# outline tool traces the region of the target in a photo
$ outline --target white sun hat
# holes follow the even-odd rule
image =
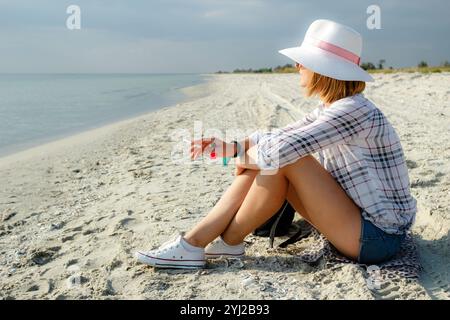
[[[359,66],[362,49],[362,38],[360,34],[351,28],[333,21],[321,19],[313,22],[308,29],[301,46],[284,49],[279,52],[316,73],[339,80],[372,82],[375,79]]]

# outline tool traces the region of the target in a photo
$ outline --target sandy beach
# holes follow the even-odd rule
[[[195,121],[201,121],[204,128],[216,128],[223,131],[236,127],[249,133],[256,129],[267,130],[289,124],[313,109],[319,101],[315,99],[305,100],[299,88],[299,75],[290,74],[268,75],[214,75],[209,82],[183,90],[192,97],[188,101],[135,118],[83,133],[5,157],[0,158],[0,297],[6,299],[346,299],[450,299],[450,74],[399,73],[395,74],[376,74],[374,83],[368,84],[365,94],[385,113],[400,136],[409,168],[412,193],[418,202],[418,211],[413,233],[424,269],[418,281],[399,281],[388,283],[379,290],[369,290],[365,271],[357,265],[346,265],[332,270],[321,264],[314,266],[298,261],[287,249],[269,249],[267,239],[250,236],[246,239],[247,257],[241,261],[221,260],[209,263],[206,269],[197,271],[158,270],[138,264],[133,257],[134,250],[157,246],[178,231],[186,231],[208,212],[234,178],[232,162],[229,166],[200,162],[178,163],[171,160],[171,153],[176,142],[170,138],[177,129],[193,130]]]

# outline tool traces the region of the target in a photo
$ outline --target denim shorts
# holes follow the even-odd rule
[[[360,252],[358,258],[358,262],[362,264],[376,264],[391,259],[398,252],[405,237],[405,234],[398,235],[394,234],[389,234],[379,228],[366,219],[361,218],[362,221],[360,243]]]

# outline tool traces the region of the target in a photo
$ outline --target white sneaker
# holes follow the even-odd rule
[[[179,234],[175,240],[170,240],[163,244],[158,249],[152,250],[146,252],[142,251],[137,251],[135,254],[136,259],[141,262],[148,265],[160,268],[172,268],[191,269],[202,268],[206,265],[205,256],[205,252],[203,248],[195,247],[189,244],[183,239],[182,234]]]
[[[231,245],[226,244],[220,235],[216,240],[209,244],[205,249],[205,257],[208,259],[213,259],[221,257],[233,257],[237,258],[245,255],[244,243],[239,243],[241,244],[231,246]]]

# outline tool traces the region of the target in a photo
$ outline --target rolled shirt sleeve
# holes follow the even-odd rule
[[[250,142],[251,140],[251,145],[253,146],[257,145],[260,139],[261,135],[260,131],[256,131],[249,135]]]
[[[308,114],[305,115],[302,119],[283,128],[277,130],[281,132],[288,132],[297,128],[300,127],[307,125],[315,121],[317,117],[318,108],[316,108]],[[262,137],[267,138],[273,135],[276,132],[265,132],[263,133],[259,131],[256,131],[249,135],[249,137],[250,141],[251,139],[252,145],[257,145],[261,139]]]
[[[272,133],[257,136],[257,155],[258,153],[257,165],[262,169],[272,170],[283,167],[296,161],[300,158],[328,148],[334,145],[344,144],[366,129],[367,123],[372,114],[372,110],[347,103],[348,104],[336,103],[327,108],[321,108],[323,112],[317,111],[317,118],[310,118],[312,121],[306,124],[301,121],[295,123],[283,129],[279,129]]]

